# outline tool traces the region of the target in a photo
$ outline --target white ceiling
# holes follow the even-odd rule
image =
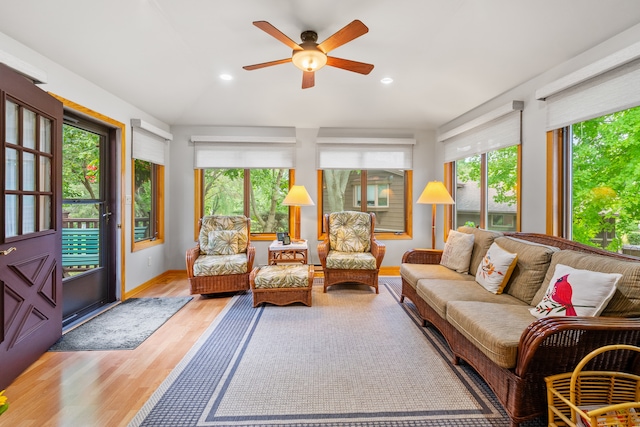
[[[640,1],[634,0],[230,0],[0,0],[0,31],[170,125],[334,127],[410,129],[433,129],[640,22]],[[301,31],[315,30],[320,42],[356,18],[368,25],[369,33],[331,52],[330,55],[376,65],[368,77],[328,66],[316,72],[316,87],[301,90],[302,72],[290,63],[247,72],[241,66],[290,57],[291,49],[251,24],[255,20],[266,20],[298,43]],[[233,81],[223,81],[218,76],[223,73],[234,75]],[[393,77],[391,86],[379,83],[382,77]]]

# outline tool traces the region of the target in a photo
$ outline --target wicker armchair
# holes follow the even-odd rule
[[[374,235],[375,223],[375,213],[344,211],[324,215],[323,219],[326,236],[324,241],[318,244],[318,254],[322,265],[324,276],[324,293],[329,286],[341,283],[360,283],[373,287],[378,294],[378,272],[385,254],[385,245],[377,241]]]
[[[200,231],[198,245],[186,251],[186,265],[191,294],[209,294],[249,290],[249,276],[252,269],[255,255],[255,247],[250,244],[250,219],[243,216],[205,216],[199,222]]]

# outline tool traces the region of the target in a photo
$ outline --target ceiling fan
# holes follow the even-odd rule
[[[313,31],[304,31],[301,35],[302,43],[298,44],[288,37],[267,21],[254,21],[254,25],[293,49],[292,57],[243,67],[246,70],[254,70],[290,62],[303,71],[302,89],[314,87],[315,81],[315,71],[327,65],[366,75],[370,73],[375,65],[340,58],[326,56],[329,52],[367,33],[369,29],[360,20],[354,20],[321,43],[317,43],[317,33]]]

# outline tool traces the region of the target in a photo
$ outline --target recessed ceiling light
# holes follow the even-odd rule
[[[221,79],[226,81],[233,80],[233,76],[228,74],[222,74],[218,77]]]
[[[386,78],[381,79],[381,83],[385,84],[386,85],[391,84],[393,81],[393,79],[389,77],[384,77]]]

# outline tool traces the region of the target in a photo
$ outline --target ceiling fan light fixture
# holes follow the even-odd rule
[[[292,61],[295,66],[301,70],[307,72],[311,72],[316,71],[326,65],[327,61],[327,55],[315,47],[311,48],[306,48],[303,50],[294,50],[293,52]]]

